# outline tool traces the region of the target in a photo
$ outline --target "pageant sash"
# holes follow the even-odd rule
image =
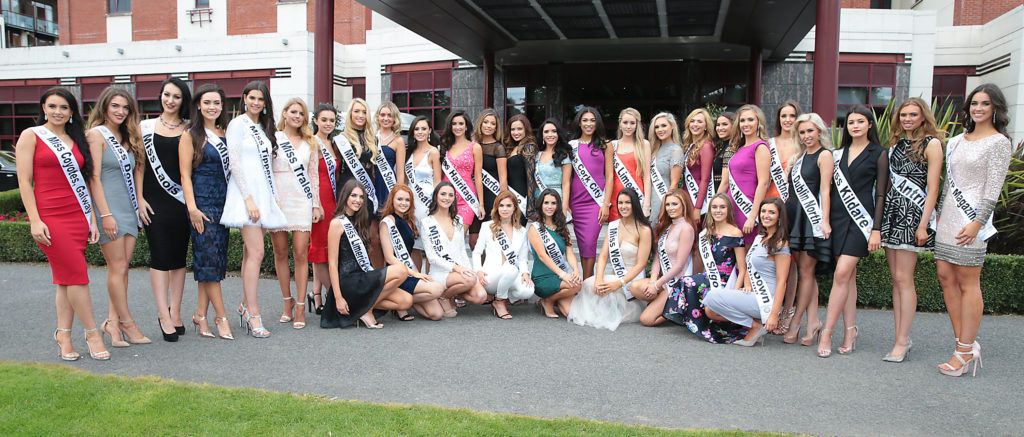
[[[651,180],[652,186],[654,193],[659,199],[666,195],[669,189],[667,183],[657,169],[653,159],[652,158],[651,167]]]
[[[498,232],[496,233],[495,238],[508,264],[518,267],[518,259],[517,248],[513,247],[503,229],[499,228]]]
[[[110,130],[104,125],[99,125],[98,130],[117,160],[132,205],[136,213],[137,223],[140,228],[143,225],[141,220],[138,216],[138,202],[134,174],[134,166],[127,151],[119,142]]]
[[[843,150],[836,150],[832,152],[835,163],[833,175],[833,179],[841,201],[853,221],[864,236],[866,241],[870,241],[870,235],[873,225],[873,219],[854,192],[847,179],[840,167],[840,163],[843,158]]]
[[[329,178],[333,193],[337,194],[337,167],[338,163],[329,147],[317,136],[315,136],[319,146],[319,149],[329,175]]]
[[[409,181],[410,181],[409,185],[419,201],[428,207],[431,203],[431,194],[425,193],[416,178],[413,160],[411,156],[404,165],[404,170]]]
[[[794,194],[811,224],[813,236],[820,239],[824,239],[824,234],[822,229],[823,219],[823,212],[817,198],[817,193],[812,193],[801,174],[802,164],[807,153],[802,153],[790,169],[791,173],[790,177],[793,184]]]
[[[734,179],[730,177],[729,180],[729,188],[731,196],[745,217],[749,219],[753,213],[753,205],[752,200],[743,193],[739,188]]]
[[[615,274],[619,278],[623,281],[623,290],[627,300],[633,300],[633,295],[629,292],[627,284],[624,282],[627,271],[621,249],[620,220],[616,220],[608,224],[608,236],[609,260]]]
[[[387,187],[389,192],[397,185],[397,180],[395,171],[387,161],[387,159],[382,150],[380,151],[377,158],[376,166],[384,181]],[[385,145],[384,145],[380,147],[390,147]]]
[[[618,156],[618,142],[615,142],[614,146],[613,161],[613,170],[616,175],[625,188],[629,188],[633,190],[638,194],[641,205],[644,201],[644,192],[643,190]],[[618,193],[612,193],[616,195]]]
[[[171,196],[183,204],[185,203],[183,192],[181,185],[173,181],[164,168],[156,152],[154,142],[156,119],[149,119],[141,122],[140,126],[144,148],[151,168],[159,184],[167,194]]]
[[[206,141],[212,145],[217,152],[220,158],[224,175],[226,182],[230,179],[231,174],[229,152],[226,143],[210,129],[205,129],[206,137]]]
[[[774,182],[780,194],[781,199],[785,202],[789,196],[789,190],[784,171],[775,141],[773,139],[768,142],[768,147],[771,157],[769,170],[772,181]]]
[[[366,196],[373,206],[373,211],[377,211],[379,208],[377,204],[377,198],[372,179],[370,178],[369,174],[360,162],[358,157],[353,147],[344,135],[337,135],[334,140],[346,165],[365,192]]]
[[[446,246],[440,240],[441,232],[439,225],[435,220],[431,218],[432,223],[427,226],[428,229],[427,236],[432,249],[436,253],[446,261],[454,265],[457,263],[450,255]],[[452,225],[455,227],[454,232],[461,232],[458,228],[458,223],[457,221]]]
[[[245,129],[251,137],[259,153],[261,167],[264,177],[272,195],[276,198],[277,195],[276,184],[273,176],[271,146],[265,132],[258,126],[247,116],[239,117],[242,121]]]
[[[747,271],[751,284],[751,290],[756,299],[761,316],[762,323],[767,323],[771,313],[774,301],[774,296],[769,287],[767,282],[756,269],[752,260],[753,256],[748,256],[746,260]],[[758,246],[762,243],[762,236],[758,235],[755,239],[751,247],[754,248]]]
[[[488,172],[486,170],[481,172],[483,186],[496,196],[497,196],[501,193],[500,182]],[[520,211],[525,217],[526,213],[526,198],[523,196],[510,186],[506,189],[517,198]]]
[[[658,251],[660,266],[662,271],[662,275],[665,275],[668,271],[672,269],[672,263],[670,259],[665,246],[669,232],[667,229],[659,238],[657,247]],[[678,278],[673,278],[666,282],[666,286],[673,286],[678,282]]]
[[[890,175],[893,190],[908,200],[924,214],[924,207],[927,195],[926,187],[922,187],[892,169],[890,164]],[[936,223],[936,215],[934,210],[929,219],[928,228],[934,230]],[[888,150],[891,165],[893,151],[900,145],[898,143]]]
[[[977,212],[975,208],[969,205],[978,204],[967,197],[966,194],[956,185],[956,181],[951,172],[951,168],[948,164],[956,147],[962,142],[962,137],[958,137],[956,143],[952,143],[948,145],[946,160],[946,179],[948,182],[950,195],[952,195],[958,210],[970,221],[975,221],[977,218]],[[986,241],[996,234],[997,230],[993,223],[993,213],[986,221],[977,234],[977,238],[983,241]]]
[[[577,176],[586,190],[592,198],[598,205],[602,204],[604,197],[604,190],[596,181],[584,164],[579,154],[579,144],[578,140],[571,140],[570,144],[572,148],[572,165]]]
[[[559,268],[565,272],[569,272],[569,267],[564,255],[560,250],[555,240],[550,235],[545,225],[540,222],[533,222],[539,234],[543,246],[546,253]]]
[[[284,132],[277,132],[276,136],[279,148],[282,152],[292,171],[301,190],[305,195],[308,200],[312,201],[314,197],[311,180],[308,171],[306,167],[307,163],[298,158],[294,148],[287,136]]]
[[[353,253],[361,269],[365,272],[373,270],[367,250],[360,236],[354,226],[346,216],[342,215],[340,218],[343,227]]]
[[[478,218],[483,217],[480,213],[481,207],[479,199],[470,187],[470,185],[454,167],[447,158],[442,158],[441,163],[442,171],[452,184],[456,190],[472,209]]]
[[[684,164],[683,169],[683,178],[692,203],[696,205],[699,194],[699,184],[687,167]],[[701,213],[702,215],[707,213],[711,199],[713,196],[713,180],[709,179],[709,185],[705,193],[704,201],[701,207]]]
[[[537,173],[538,173],[535,168],[534,178],[537,188],[537,196],[544,190],[548,188],[541,178]],[[536,166],[544,165],[538,158]]]
[[[390,216],[383,218],[382,221],[387,229],[394,254],[403,264],[414,272],[419,271],[415,266],[411,258],[411,256],[397,227],[394,217]]]
[[[72,148],[48,129],[42,126],[37,126],[32,128],[35,133],[49,148],[56,158],[89,224],[92,225],[93,205],[89,190],[86,184],[85,179],[77,162]]]
[[[711,289],[721,289],[726,287],[726,283],[723,279],[718,269],[713,253],[711,241],[711,236],[706,229],[699,234],[698,241],[698,248],[705,271],[705,275],[708,280]]]

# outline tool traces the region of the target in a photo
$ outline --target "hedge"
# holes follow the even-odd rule
[[[20,197],[19,189],[13,189],[6,191],[0,192],[0,215],[17,212],[24,212],[25,209]]]

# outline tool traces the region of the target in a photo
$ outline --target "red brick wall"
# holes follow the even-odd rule
[[[236,35],[268,33],[277,32],[277,0],[227,0],[227,35]]]
[[[364,44],[366,31],[371,28],[371,10],[354,0],[334,0],[335,8],[334,19],[335,23],[334,38],[336,42],[343,44]],[[315,31],[315,17],[314,13],[316,0],[307,0],[307,29],[310,33]]]
[[[841,8],[857,8],[866,9],[870,8],[870,0],[841,0]]]
[[[1024,4],[1024,0],[955,0],[953,25],[978,25],[985,24],[991,21],[1016,7]]]
[[[64,45],[77,44],[102,43],[107,41],[106,28],[106,4],[104,0],[59,0],[57,7],[57,18],[60,29],[60,43]]]
[[[132,2],[132,19],[133,41],[177,39],[177,1],[141,1],[137,0]]]

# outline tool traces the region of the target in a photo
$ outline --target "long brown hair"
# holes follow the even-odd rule
[[[436,185],[432,194],[428,212],[429,215],[433,215],[440,207],[438,200],[437,201],[441,188],[448,187],[455,191],[455,189],[451,182],[443,181]],[[453,221],[457,221],[458,214],[457,209],[457,201],[453,201],[453,202],[448,209],[448,215]]]
[[[735,220],[734,213],[734,207],[728,194],[724,193],[717,193],[709,200],[709,209],[711,203],[718,199],[722,200],[725,202],[727,209],[725,220],[726,223],[739,228]],[[706,231],[707,229],[707,236],[709,240],[714,236],[716,228],[716,223],[710,212],[705,217],[703,226]]]
[[[744,112],[749,111],[753,112],[757,121],[758,125],[755,131],[755,136],[762,140],[767,140],[767,136],[765,124],[765,115],[761,108],[752,104],[747,104],[740,107],[736,112],[736,116],[733,120],[732,132],[731,133],[729,150],[735,152],[746,143],[746,139],[739,126]]]
[[[666,208],[667,203],[667,198],[671,196],[679,198],[683,206],[682,218],[694,228],[696,228],[695,224],[691,222],[691,217],[694,207],[690,199],[689,193],[682,188],[674,188],[665,195],[661,203],[661,207],[659,213],[659,217],[657,229],[655,235],[656,238],[660,238],[669,228],[672,224],[673,219],[668,214]]]
[[[496,142],[501,142],[503,137],[502,126],[501,121],[496,111],[491,108],[487,108],[478,116],[474,124],[472,139],[472,141],[482,144],[484,135],[482,132],[482,127],[484,119],[489,116],[493,117],[495,120],[495,131],[493,135]]]
[[[794,108],[796,117],[802,116],[802,111],[799,103],[794,100],[790,99],[784,102],[776,111],[775,126],[774,132],[776,137],[782,135],[781,112],[787,107]],[[793,139],[798,141],[796,134],[797,125],[794,123],[793,127],[794,131],[790,133]]]
[[[226,101],[225,93],[222,88],[215,84],[208,83],[200,86],[193,95],[190,110],[195,112],[190,118],[188,131],[192,140],[193,154],[192,167],[195,168],[201,163],[204,155],[203,150],[208,139],[206,134],[205,123],[205,117],[202,115],[201,104],[203,96],[208,93],[217,93],[221,100],[221,112],[215,122],[216,126],[221,129],[225,129],[229,121],[228,112],[225,107]]]
[[[559,206],[552,217],[552,221],[555,226],[555,232],[562,237],[566,244],[567,248],[572,246],[572,242],[567,227],[565,214],[561,207],[561,195],[554,188],[545,188],[534,202],[534,210],[531,216],[531,221],[535,221],[541,223],[543,228],[544,220],[542,205],[545,197],[550,196],[554,197],[556,202]]]
[[[365,244],[370,240],[370,215],[368,207],[369,199],[366,198],[366,193],[362,186],[355,179],[351,179],[345,183],[341,189],[341,194],[338,199],[337,206],[334,215],[336,218],[344,216],[347,205],[347,200],[354,190],[359,189],[364,200],[359,210],[355,211],[350,220],[353,224]]]
[[[778,218],[775,231],[768,239],[762,240],[762,244],[766,247],[769,255],[774,255],[779,252],[780,248],[786,246],[789,240],[789,226],[788,219],[784,202],[779,197],[772,197],[767,199],[762,203],[762,207],[770,205],[775,207],[778,212]],[[759,233],[762,237],[767,235],[767,230],[763,225]]]
[[[908,157],[914,162],[921,163],[925,162],[925,150],[929,141],[929,137],[937,138],[941,142],[945,140],[942,132],[938,130],[936,120],[930,106],[922,99],[918,97],[911,97],[900,104],[897,110],[893,112],[891,122],[891,133],[887,143],[891,147],[895,146],[902,138],[910,142]],[[923,117],[922,124],[909,133],[902,127],[899,115],[902,109],[911,105],[917,106]]]
[[[414,237],[418,236],[418,231],[415,216],[415,209],[414,194],[411,188],[404,184],[396,184],[389,194],[385,203],[384,209],[382,213],[382,217],[386,217],[393,214],[403,219],[408,223]],[[405,192],[409,196],[410,202],[410,208],[403,214],[398,212],[394,206],[395,199],[398,192]]]
[[[520,226],[519,214],[520,206],[517,197],[509,191],[507,190],[498,194],[494,201],[490,216],[493,218],[490,227],[492,234],[497,234],[501,228],[501,220],[498,211],[500,203],[506,199],[510,199],[514,208],[513,216],[510,221],[514,230]]]
[[[144,162],[145,156],[142,144],[139,124],[140,120],[139,108],[135,99],[125,89],[111,86],[103,90],[98,99],[97,103],[92,109],[89,115],[87,124],[89,129],[103,124],[107,121],[106,114],[109,106],[114,97],[122,97],[127,101],[128,115],[118,128],[121,138],[120,144],[128,151],[134,155],[137,165]]]

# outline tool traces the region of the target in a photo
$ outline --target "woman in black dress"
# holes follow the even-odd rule
[[[845,327],[843,344],[836,350],[841,354],[851,353],[855,348],[858,331],[856,324],[856,269],[859,259],[880,248],[882,216],[889,179],[888,155],[880,143],[873,113],[869,108],[858,104],[852,108],[847,117],[846,127],[840,148],[833,152],[835,167],[831,197],[830,218],[832,230],[830,237],[835,269],[827,310],[826,322],[818,343],[818,355],[824,358],[830,356],[832,351],[831,333],[842,315]]]
[[[321,328],[345,328],[361,322],[368,328],[375,329],[383,328],[383,324],[378,323],[370,310],[375,307],[388,310],[407,309],[412,305],[412,296],[398,287],[409,277],[409,270],[402,265],[390,265],[374,270],[370,264],[368,251],[371,231],[371,215],[369,202],[362,186],[356,180],[350,180],[342,187],[338,206],[328,232],[328,261],[332,290],[326,295],[320,324]],[[355,235],[356,239],[350,240],[349,235]],[[345,286],[341,287],[343,277]]]
[[[524,205],[527,210],[522,215],[522,223],[524,224],[532,209],[535,187],[533,169],[535,169],[537,148],[535,138],[530,121],[525,115],[517,114],[510,118],[506,127],[505,150],[507,158],[506,164],[507,168],[507,186],[519,199],[520,205]]]
[[[715,157],[713,164],[712,172],[714,188],[717,192],[721,182],[723,169],[728,166],[728,162],[734,152],[729,152],[729,144],[730,134],[735,118],[735,114],[731,112],[724,112],[717,116],[715,124]]]
[[[495,109],[487,108],[480,114],[475,123],[473,131],[473,140],[480,145],[483,153],[482,160],[482,172],[481,177],[487,177],[483,173],[489,174],[489,178],[498,181],[499,192],[507,190],[507,158],[506,149],[501,140],[503,138],[502,125]],[[490,189],[488,184],[484,182],[482,198],[484,213],[483,219],[474,221],[470,228],[470,245],[475,247],[482,222],[491,220],[490,213],[493,207],[497,194]]]
[[[181,307],[185,278],[186,255],[190,238],[190,226],[182,188],[178,153],[180,138],[186,129],[191,93],[186,84],[178,78],[168,78],[161,86],[160,99],[163,111],[156,119],[145,120],[141,124],[142,137],[147,156],[148,167],[144,172],[142,188],[139,198],[139,213],[144,225],[150,251],[150,277],[158,313],[158,319],[164,339],[172,342],[185,332],[181,316]]]

